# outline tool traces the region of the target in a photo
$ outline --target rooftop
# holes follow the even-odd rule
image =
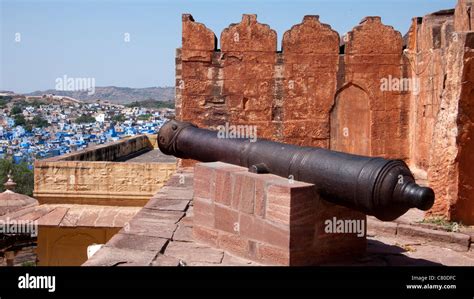
[[[38,206],[25,208],[20,210],[15,213],[10,213],[7,217],[11,220],[22,221],[38,221],[38,225],[45,226],[78,227],[122,227],[142,208],[138,207],[102,206],[96,205],[56,204],[45,204]],[[3,216],[0,219],[1,220],[7,216]]]
[[[218,249],[195,242],[192,237],[193,215],[193,174],[192,169],[180,169],[180,170],[171,177],[165,185],[131,220],[128,227],[123,228],[86,262],[83,266],[113,266],[117,265],[138,266],[228,266],[234,265],[241,266],[256,266],[254,262],[237,257]]]
[[[10,213],[22,208],[32,206],[38,205],[38,201],[35,199],[26,195],[16,193],[13,191],[16,185],[16,184],[12,179],[11,174],[8,174],[8,180],[4,185],[6,190],[2,193],[0,193],[0,216],[5,214]]]

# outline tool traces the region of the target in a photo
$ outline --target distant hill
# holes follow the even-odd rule
[[[174,102],[166,101],[158,101],[150,99],[149,100],[132,102],[132,103],[125,105],[128,107],[135,107],[150,108],[155,109],[164,108],[168,108],[175,109]]]
[[[94,94],[88,96],[88,91],[63,91],[53,90],[37,91],[30,93],[24,95],[27,96],[40,96],[46,94],[52,94],[71,97],[77,99],[87,102],[92,102],[98,100],[108,101],[117,104],[127,104],[138,101],[153,100],[167,102],[174,102],[175,94],[175,87],[160,87],[138,88],[107,86],[109,87],[96,87]]]

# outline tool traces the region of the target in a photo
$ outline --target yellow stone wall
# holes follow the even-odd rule
[[[73,153],[47,159],[35,161],[34,170],[34,197],[42,204],[63,204],[117,206],[144,206],[176,170],[176,163],[148,162],[119,162],[137,154],[144,153],[157,147],[156,135],[142,135],[131,138],[89,148]],[[39,225],[37,253],[40,266],[81,266],[87,259],[87,246],[94,244],[104,244],[115,234],[119,231],[121,227],[95,227],[83,226],[79,227],[51,226]]]
[[[34,177],[34,197],[38,199],[40,204],[53,203],[84,204],[118,206],[143,206],[163,185],[176,169],[176,163],[148,163],[69,161],[50,161],[40,160],[35,162]]]
[[[115,161],[121,159],[125,159],[130,155],[153,149],[154,148],[153,141],[156,145],[156,137],[151,137],[154,135],[137,135],[139,136],[130,137],[117,141],[99,145],[92,146],[82,150],[41,160],[47,162],[58,161]]]
[[[81,266],[87,259],[87,246],[94,244],[105,244],[115,234],[121,229],[119,228],[94,228],[82,227],[78,228],[56,227],[48,227],[40,226],[39,229],[37,242],[38,242],[37,250],[38,266]]]

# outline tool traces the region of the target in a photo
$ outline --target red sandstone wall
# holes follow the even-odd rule
[[[406,159],[408,115],[404,94],[397,92],[380,92],[380,78],[391,76],[399,79],[402,75],[402,39],[400,34],[391,27],[383,25],[378,17],[367,18],[350,33],[345,57],[339,55],[340,36],[328,25],[320,23],[318,16],[306,16],[300,24],[294,26],[284,34],[281,53],[277,52],[277,34],[268,25],[260,24],[254,15],[244,15],[240,23],[231,25],[222,32],[220,40],[221,50],[217,52],[214,34],[202,24],[197,23],[188,15],[183,15],[183,47],[177,54],[177,115],[179,119],[191,121],[200,126],[213,127],[228,122],[232,125],[256,125],[258,137],[302,145],[329,147],[348,152]],[[351,94],[361,93],[360,111],[353,109]],[[364,127],[360,123],[360,113],[367,115]],[[339,110],[337,103],[340,97],[342,104]],[[330,114],[335,108],[337,113]],[[352,120],[348,124],[345,119]],[[349,130],[349,134],[342,133]]]
[[[474,30],[474,0],[460,0],[456,6],[454,23],[455,31],[461,32],[464,31],[470,31]]]
[[[233,125],[256,125],[258,136],[262,138],[275,139],[276,129],[272,122],[272,114],[275,66],[276,62],[277,36],[276,32],[267,25],[258,23],[256,15],[243,15],[240,23],[231,25],[222,32],[220,40],[221,50],[221,60],[223,71],[223,94],[226,104],[226,110],[229,114],[229,122]]]
[[[361,23],[348,33],[344,61],[344,82],[337,93],[343,93],[350,89],[348,96],[350,101],[354,93],[361,102],[367,101],[369,116],[364,119],[358,110],[351,111],[350,104],[343,120],[353,119],[355,129],[364,126],[356,136],[351,136],[351,129],[346,134],[348,139],[358,140],[366,138],[366,142],[352,145],[342,144],[342,148],[354,148],[348,151],[369,155],[404,159],[408,158],[407,146],[408,118],[406,93],[396,90],[382,91],[381,86],[381,79],[402,78],[402,46],[403,42],[401,34],[392,27],[382,24],[380,17],[367,17]],[[340,140],[344,140],[344,134],[336,144],[341,146]]]
[[[217,45],[217,41],[214,33],[202,24],[195,22],[191,15],[184,14],[182,18],[182,49],[178,51],[176,77],[176,92],[177,96],[176,103],[176,112],[180,119],[187,121],[191,121],[200,126],[209,126],[215,118],[219,118],[220,107],[223,103],[221,98],[220,91],[215,89],[219,86],[219,80],[216,67],[213,63],[213,59]]]
[[[447,56],[447,49],[451,40],[451,36],[453,29],[453,15],[451,11],[447,13],[437,13],[428,15],[421,19],[414,21],[410,30],[412,33],[409,40],[409,46],[406,52],[406,57],[409,63],[408,71],[411,78],[418,78],[420,85],[420,92],[417,94],[411,93],[411,114],[412,118],[411,129],[411,164],[415,167],[426,171],[430,164],[430,158],[429,153],[432,143],[433,131],[439,110],[442,94],[445,87],[445,83]]]
[[[421,182],[430,184],[436,191],[437,199],[432,214],[442,215],[452,219],[474,219],[474,206],[471,191],[473,174],[470,165],[474,165],[470,135],[472,91],[469,86],[460,82],[472,81],[471,64],[449,49],[455,38],[454,32],[473,30],[473,0],[460,0],[455,10],[448,10],[413,19],[405,44],[399,32],[383,24],[379,17],[367,17],[345,37],[345,53],[339,53],[339,35],[327,25],[320,23],[317,16],[306,16],[301,23],[294,26],[284,34],[281,53],[276,50],[277,35],[269,26],[258,23],[255,15],[244,15],[240,23],[231,25],[221,33],[221,51],[217,50],[217,43],[214,33],[201,24],[195,22],[190,15],[183,15],[183,47],[177,51],[176,80],[176,106],[178,119],[190,121],[206,128],[227,123],[233,124],[257,125],[258,137],[302,145],[320,146],[353,153],[406,160]],[[381,78],[415,78],[419,84],[418,94],[412,90],[381,90]],[[446,105],[455,105],[454,94],[461,94],[459,104],[460,110],[448,110]]]
[[[462,77],[462,87],[459,108],[461,112],[458,118],[459,133],[457,143],[459,150],[458,156],[459,166],[459,190],[458,199],[453,209],[452,219],[457,219],[466,224],[474,224],[474,132],[474,33],[470,33],[466,38],[465,46],[468,50],[464,53],[464,65]]]
[[[442,215],[453,221],[458,221],[470,225],[474,224],[474,179],[474,148],[473,144],[474,132],[474,108],[473,104],[474,92],[474,33],[459,34],[449,48],[447,54],[448,58],[446,87],[441,104],[442,108],[439,112],[434,130],[432,147],[430,152],[431,162],[428,172],[430,186],[434,189],[437,197],[434,207],[430,211],[430,215]]]
[[[336,89],[339,58],[339,34],[328,25],[319,23],[319,16],[305,16],[302,23],[294,26],[284,34],[282,44],[283,52],[284,74],[283,89],[284,93],[283,108],[283,140],[289,143],[312,146],[329,147],[330,133],[330,124],[329,113],[333,104],[334,96]]]

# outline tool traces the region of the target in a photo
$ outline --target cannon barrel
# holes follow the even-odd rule
[[[391,160],[378,157],[368,157],[344,153],[316,147],[304,147],[261,139],[255,140],[240,138],[219,138],[218,132],[199,128],[190,123],[170,120],[161,127],[158,134],[158,144],[161,151],[165,154],[187,159],[192,159],[204,162],[214,162],[219,161],[246,167],[251,171],[259,173],[266,172],[304,182],[314,184],[320,196],[327,201],[359,211],[376,217],[384,221],[391,221],[402,215],[410,208],[417,208],[423,210],[430,209],[434,202],[434,194],[433,189],[417,185],[414,178],[407,165],[402,160]]]

